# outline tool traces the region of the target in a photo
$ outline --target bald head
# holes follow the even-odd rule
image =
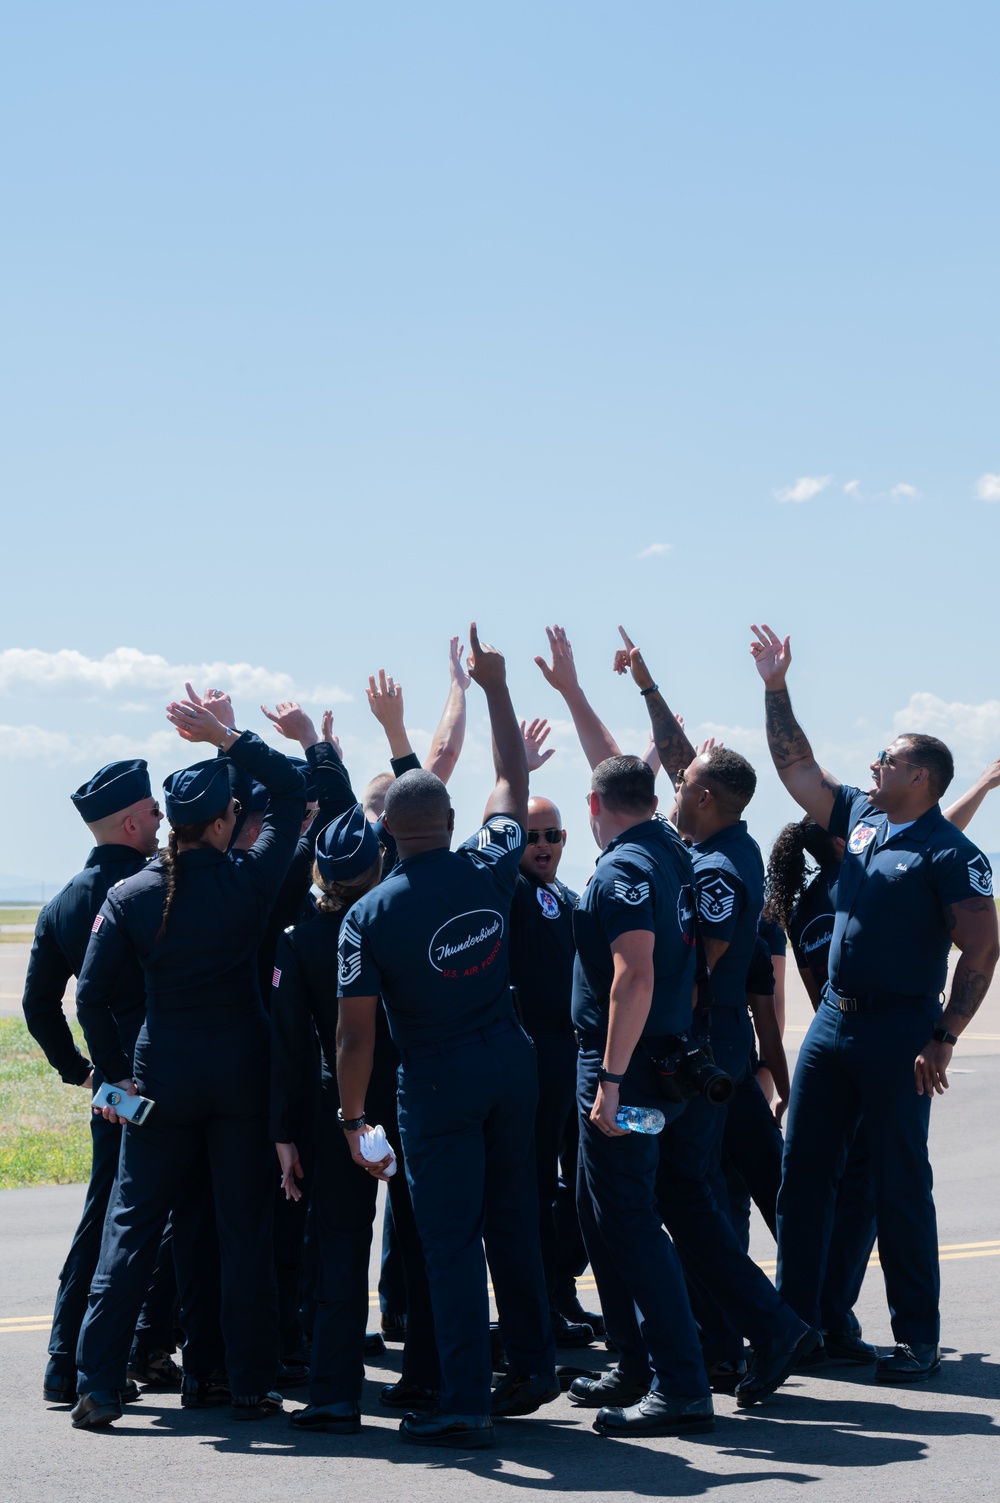
[[[521,871],[528,877],[539,883],[550,882],[555,875],[561,859],[566,838],[559,809],[552,801],[543,797],[531,796],[528,804],[527,827],[529,838],[520,862]]]
[[[377,822],[382,816],[384,812],[386,791],[393,784],[394,780],[392,773],[381,773],[374,776],[368,783],[363,791],[360,801],[366,817],[372,822]]]
[[[96,845],[120,844],[129,846],[146,856],[154,855],[158,846],[158,831],[163,816],[156,801],[150,795],[99,820],[87,823]]]

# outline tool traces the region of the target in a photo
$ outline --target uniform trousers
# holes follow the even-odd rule
[[[667,1148],[665,1135],[630,1134],[610,1138],[589,1121],[598,1086],[597,1071],[603,1060],[603,1046],[587,1039],[581,1046],[578,1063],[578,1100],[580,1123],[580,1164],[578,1204],[581,1226],[596,1281],[608,1337],[618,1349],[618,1365],[628,1377],[674,1397],[708,1396],[710,1390],[678,1254],[663,1226],[658,1187]],[[619,1091],[622,1105],[657,1106],[673,1125],[682,1118],[686,1105],[665,1103],[658,1095],[650,1062],[637,1049]]]
[[[368,1315],[368,1273],[379,1182],[353,1161],[342,1127],[336,1116],[339,1099],[334,1078],[326,1077],[322,1093],[313,1202],[313,1229],[320,1261],[313,1324],[309,1400],[316,1405],[360,1401],[364,1376],[364,1344]],[[423,1256],[405,1173],[405,1155],[400,1140],[396,1099],[398,1055],[388,1038],[377,1034],[372,1074],[366,1094],[366,1115],[373,1125],[381,1124],[398,1157],[397,1171],[388,1182],[394,1228],[402,1265],[407,1319],[402,1368],[402,1380],[436,1391],[440,1382],[432,1311]]]
[[[559,1187],[559,1160],[568,1122],[575,1114],[576,1079],[578,1050],[574,1034],[548,1034],[537,1031],[532,1036],[537,1056],[539,1087],[539,1097],[535,1120],[535,1151],[539,1201],[539,1218],[542,1259],[550,1301],[554,1306],[559,1274],[559,1230],[556,1215],[556,1206]]]
[[[486,1263],[488,1259],[508,1359],[513,1373],[550,1375],[556,1366],[548,1299],[538,1237],[538,1204],[533,1137],[538,1090],[535,1048],[513,1017],[446,1043],[403,1049],[399,1080],[399,1122],[415,1216],[425,1256],[441,1369],[440,1407],[448,1413],[489,1414],[492,1376]]]
[[[221,1259],[221,1321],[230,1386],[235,1395],[256,1395],[273,1387],[278,1357],[276,1299],[272,1246],[273,1177],[278,1171],[268,1132],[268,1038],[266,1018],[261,1010],[222,1027],[195,1026],[190,1018],[163,1020],[148,1016],[136,1048],[135,1077],[141,1091],[157,1105],[142,1127],[125,1127],[116,1194],[111,1203],[77,1353],[78,1392],[123,1388],[133,1329],[168,1215],[195,1175],[211,1174]]]
[[[98,1265],[104,1225],[115,1185],[124,1129],[91,1112],[92,1164],[83,1212],[59,1276],[59,1286],[48,1347],[49,1358],[45,1380],[75,1380],[77,1343],[86,1311],[91,1282]],[[173,1319],[176,1290],[170,1252],[171,1242],[168,1231],[150,1280],[144,1304],[136,1322],[137,1356],[156,1350],[174,1350]],[[103,1083],[103,1077],[95,1071],[94,1090]]]
[[[879,1252],[895,1340],[933,1344],[939,1339],[939,1275],[936,1219],[927,1144],[931,1099],[915,1092],[914,1060],[935,1029],[941,1011],[938,998],[842,1013],[827,990],[801,1049],[792,1088],[778,1207],[778,1282],[781,1292],[803,1319],[818,1326],[838,1189],[858,1125],[863,1121],[874,1183]]]
[[[837,1190],[834,1219],[821,1298],[822,1327],[825,1332],[838,1333],[860,1332],[860,1325],[852,1310],[859,1296],[877,1235],[875,1182],[863,1123],[859,1125],[848,1153],[845,1169]]]

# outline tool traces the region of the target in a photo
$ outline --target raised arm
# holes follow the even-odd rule
[[[1000,786],[1000,758],[988,766],[972,786],[944,811],[946,818],[960,829],[964,831],[990,791]]]
[[[500,652],[488,644],[480,642],[475,621],[470,626],[471,653],[468,660],[468,670],[471,678],[485,692],[490,720],[496,783],[485,809],[484,822],[496,814],[506,814],[515,819],[525,829],[527,825],[528,783],[528,766],[520,727],[513,708],[506,679],[505,660]]]
[[[415,757],[405,726],[402,685],[395,682],[391,675],[386,675],[385,670],[380,668],[377,679],[373,676],[369,676],[369,685],[365,692],[371,711],[383,729],[389,746],[390,756],[393,761]]]
[[[807,738],[795,719],[785,681],[791,658],[789,637],[782,640],[765,624],[751,627],[758,639],[749,646],[765,688],[766,734],[772,759],[782,783],[793,798],[823,828],[827,830],[840,782],[818,764]]]
[[[556,625],[546,629],[551,655],[551,664],[538,655],[534,660],[547,682],[561,694],[572,717],[580,742],[591,768],[610,757],[620,755],[620,748],[589,703],[579,684],[572,649],[564,628]]]
[[[457,636],[450,639],[450,684],[448,697],[441,719],[433,737],[430,751],[424,764],[425,768],[435,774],[446,783],[453,772],[464,743],[466,727],[466,693],[471,682],[462,662],[464,647]]]
[[[669,708],[643,658],[642,651],[634,646],[623,627],[618,627],[625,647],[616,651],[613,666],[618,674],[630,673],[645,702],[651,725],[652,738],[662,766],[673,784],[678,776],[694,759],[696,752],[686,735],[682,723]]]

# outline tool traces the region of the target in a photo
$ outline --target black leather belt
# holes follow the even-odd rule
[[[888,1010],[899,1007],[923,1008],[938,1001],[937,996],[887,993],[864,994],[860,996],[843,996],[830,989],[830,997],[842,1013],[854,1013],[866,1011]]]

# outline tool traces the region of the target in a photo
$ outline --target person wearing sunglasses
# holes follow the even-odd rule
[[[205,706],[187,700],[167,706],[167,718],[187,741],[209,743],[226,754],[173,773],[164,784],[166,815],[172,829],[167,852],[110,892],[94,924],[77,991],[77,1013],[94,1060],[107,1079],[156,1103],[142,1127],[126,1127],[118,1176],[77,1352],[76,1427],[101,1427],[119,1419],[129,1343],[170,1208],[209,1159],[221,1256],[223,1333],[233,1417],[263,1419],[282,1410],[281,1396],[272,1392],[279,1357],[272,1243],[273,1153],[268,1132],[268,1027],[255,974],[257,951],[299,836],[305,805],[303,779],[287,758],[250,733],[226,726]],[[106,1005],[122,966],[137,958],[145,975],[146,1015],[131,1064],[108,1020]],[[235,766],[267,787],[270,798],[258,842],[235,861],[228,853],[239,812],[231,775]],[[185,1390],[193,1396],[212,1375],[192,1369],[185,1347]]]
[[[753,628],[752,655],[764,684],[767,738],[773,762],[784,787],[824,831],[846,843],[837,881],[828,980],[800,1054],[791,1093],[778,1209],[779,1288],[804,1319],[818,1320],[836,1185],[851,1141],[863,1125],[874,1179],[879,1251],[896,1346],[874,1366],[877,1381],[912,1384],[940,1370],[939,1263],[928,1141],[931,1100],[946,1089],[953,1049],[986,995],[1000,952],[990,861],[943,813],[939,803],[955,772],[951,752],[938,738],[915,733],[900,734],[873,759],[868,790],[846,785],[820,766],[793,712],[785,682],[791,661],[790,642],[765,625]],[[960,952],[945,1007],[941,1006],[952,942]]]
[[[575,1278],[587,1264],[585,1251],[578,1267],[582,1240],[575,1214],[576,1159],[575,1100],[577,1045],[571,1017],[572,983],[574,961],[573,916],[579,896],[557,878],[567,836],[558,807],[545,797],[531,796],[528,806],[527,844],[523,853],[511,910],[511,980],[523,1026],[536,1046],[540,1097],[535,1120],[535,1150],[538,1181],[541,1245],[556,1345],[579,1348],[590,1344],[596,1332],[576,1299]],[[538,750],[549,732],[544,720],[522,728],[530,773],[548,758]],[[565,1155],[571,1214],[558,1204],[560,1153]]]
[[[79,977],[95,920],[112,886],[141,871],[156,852],[162,813],[151,793],[147,763],[140,759],[108,763],[70,796],[94,843],[83,869],[39,912],[21,1003],[28,1028],[63,1081],[95,1092],[104,1080],[75,1044],[63,1010],[63,998],[71,977]],[[43,1381],[43,1398],[54,1405],[76,1402],[76,1345],[100,1251],[102,1229],[117,1170],[121,1137],[120,1130],[100,1116],[92,1116],[92,1164],[83,1213],[61,1272],[49,1343],[49,1359]],[[141,1322],[149,1351],[161,1359],[161,1377],[170,1379],[168,1386],[179,1386],[180,1374],[166,1353],[172,1350],[173,1277],[157,1278]],[[130,1058],[144,1015],[145,991],[141,968],[135,959],[122,967],[111,1003],[124,1050]]]

